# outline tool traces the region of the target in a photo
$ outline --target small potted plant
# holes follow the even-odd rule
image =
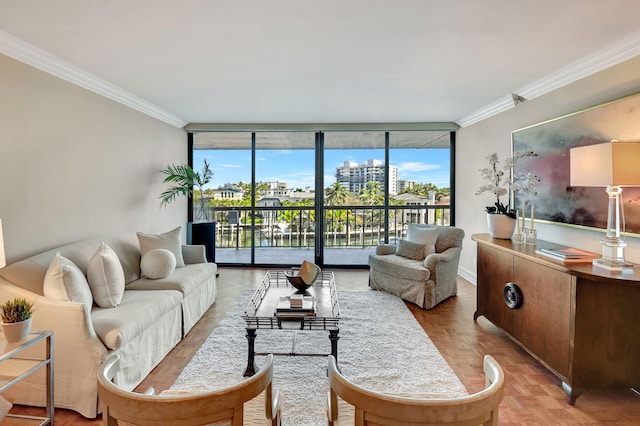
[[[24,298],[14,298],[16,299],[6,301],[4,304],[0,305],[0,316],[2,319],[2,326],[5,338],[9,342],[15,342],[25,339],[30,332],[33,312],[33,302],[28,301]]]

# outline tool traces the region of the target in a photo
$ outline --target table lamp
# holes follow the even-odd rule
[[[640,157],[640,142],[620,142],[615,139],[609,142],[574,148],[570,148],[570,186],[605,187],[608,195],[608,210],[606,235],[604,239],[600,241],[602,245],[602,257],[593,261],[593,265],[615,271],[631,270],[634,265],[624,260],[624,249],[626,245],[621,234],[621,217],[624,225],[624,214],[620,196],[623,186],[640,186],[640,168],[638,164]]]
[[[4,247],[3,238],[2,225],[2,221],[0,218],[0,268],[2,268],[6,266],[6,261]]]

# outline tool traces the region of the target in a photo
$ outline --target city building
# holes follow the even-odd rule
[[[366,184],[371,181],[378,182],[384,189],[385,181],[385,166],[383,161],[372,159],[368,159],[365,164],[360,164],[350,161],[345,161],[342,166],[336,168],[336,179],[346,190],[355,194],[359,194],[362,190],[366,188]],[[389,166],[389,194],[398,194],[398,168],[395,166]]]

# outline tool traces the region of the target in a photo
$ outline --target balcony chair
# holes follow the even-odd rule
[[[462,242],[465,234],[462,229],[448,226],[435,226],[410,224],[407,231],[407,239],[398,241],[398,245],[386,244],[381,244],[376,247],[376,254],[370,254],[368,263],[370,267],[369,282],[370,287],[375,290],[383,290],[415,304],[424,309],[430,309],[446,299],[457,294],[457,273],[462,246]]]
[[[103,404],[103,425],[110,426],[121,424],[147,426],[171,426],[175,425],[188,426],[204,425],[213,423],[243,426],[243,404],[265,391],[265,415],[264,422],[252,421],[252,424],[270,424],[274,426],[280,424],[281,408],[279,393],[272,391],[273,355],[268,355],[265,364],[260,371],[253,376],[233,386],[209,392],[168,391],[155,396],[152,389],[147,393],[128,392],[118,387],[111,381],[119,368],[119,357],[113,354],[105,360],[98,373],[98,394]]]
[[[503,397],[504,379],[504,372],[497,362],[487,354],[484,358],[484,368],[486,387],[477,393],[467,396],[455,398],[446,398],[431,396],[402,396],[373,392],[356,385],[343,376],[337,369],[335,358],[329,355],[329,375],[330,389],[327,400],[327,413],[330,426],[335,423],[346,424],[339,416],[338,405],[338,396],[345,402],[355,407],[353,425],[360,426],[372,424],[383,426],[400,425],[423,426],[430,425],[498,425],[498,407]],[[342,411],[346,411],[343,404]]]

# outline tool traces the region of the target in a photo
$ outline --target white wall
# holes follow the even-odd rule
[[[167,208],[160,209],[158,197],[163,188],[161,171],[168,163],[187,162],[186,132],[0,54],[0,215],[3,225],[5,249],[8,263],[62,244],[114,232],[161,232],[186,223],[186,199],[181,199]]]
[[[527,101],[510,110],[491,118],[459,130],[457,135],[456,182],[456,225],[464,229],[466,233],[462,254],[460,268],[461,275],[475,283],[476,273],[476,243],[471,240],[471,234],[488,232],[484,207],[492,203],[491,194],[475,195],[479,185],[480,177],[478,169],[486,166],[486,157],[496,151],[501,159],[509,157],[511,153],[511,132],[517,129],[551,119],[640,91],[640,58],[636,58],[619,65],[532,100]],[[561,225],[540,223],[536,225],[539,239],[576,247],[600,253],[602,248],[598,241],[603,236],[603,232],[584,229],[576,229]],[[640,263],[640,242],[638,238],[627,237],[626,259]],[[637,128],[640,135],[640,123],[628,123]],[[606,203],[606,197],[603,190],[603,203]]]

